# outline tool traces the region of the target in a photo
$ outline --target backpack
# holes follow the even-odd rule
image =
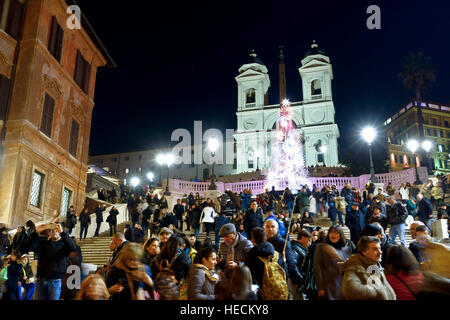
[[[154,281],[154,287],[157,293],[157,296],[161,296],[161,299],[168,300],[174,300],[178,298],[179,294],[179,289],[178,282],[175,277],[172,269],[171,268],[173,264],[178,257],[182,252],[177,252],[170,263],[165,259],[161,261],[159,267],[160,271],[157,275]],[[164,262],[166,266],[164,268]]]
[[[274,251],[274,255],[267,258],[258,257],[264,264],[264,269],[263,280],[261,290],[261,295],[264,300],[288,300],[288,286],[287,286],[285,270],[278,263],[278,259],[279,255],[277,251]]]

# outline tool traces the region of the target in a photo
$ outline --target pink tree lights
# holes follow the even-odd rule
[[[280,118],[278,121],[278,128],[275,141],[272,145],[272,164],[267,177],[267,188],[274,186],[278,191],[288,187],[292,190],[298,190],[305,184],[310,184],[307,178],[308,174],[305,164],[303,149],[299,134],[292,119],[293,115],[289,100],[284,99],[280,108]]]

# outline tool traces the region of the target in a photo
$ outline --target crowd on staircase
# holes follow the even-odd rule
[[[112,238],[110,245],[111,256],[108,262],[94,273],[82,278],[79,287],[72,285],[71,269],[82,266],[82,253],[72,232],[76,223],[81,223],[80,239],[84,239],[91,221],[90,215],[95,213],[97,226],[94,236],[98,236],[106,205],[99,204],[92,213],[85,207],[78,216],[73,207],[69,208],[64,224],[55,222],[37,226],[30,221],[10,239],[5,226],[0,229],[0,242],[2,295],[4,300],[72,300],[288,300],[405,300],[446,298],[450,297],[450,250],[448,246],[448,208],[445,201],[446,187],[445,180],[435,184],[413,185],[405,183],[397,191],[390,183],[384,193],[369,182],[362,194],[348,184],[339,192],[335,186],[324,186],[321,190],[314,185],[311,191],[306,184],[298,192],[287,189],[282,192],[272,189],[253,197],[251,190],[244,190],[239,194],[228,191],[217,199],[202,199],[199,194],[190,193],[178,200],[171,211],[167,206],[167,200],[154,194],[151,190],[121,190],[122,202],[126,202],[129,222],[123,232],[117,232],[116,209],[110,210],[107,220]],[[29,263],[31,251],[38,262],[35,275]],[[405,234],[408,227],[414,241],[407,246]],[[318,221],[325,218],[332,223],[330,227],[319,226]],[[199,235],[206,233],[204,242],[199,241]],[[348,229],[351,237],[345,236]]]

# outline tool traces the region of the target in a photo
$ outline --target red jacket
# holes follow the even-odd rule
[[[386,278],[391,286],[395,292],[397,300],[417,300],[410,291],[411,290],[417,295],[422,287],[424,280],[424,275],[420,272],[415,275],[407,275],[402,272],[396,274],[406,283],[410,290],[404,285],[402,281],[398,279],[395,275],[391,274],[386,274]]]

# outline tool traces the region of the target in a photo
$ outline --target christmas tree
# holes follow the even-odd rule
[[[278,121],[278,127],[276,135],[276,141],[272,145],[272,164],[268,175],[266,188],[270,188],[274,185],[277,190],[282,190],[288,187],[292,190],[299,190],[303,185],[308,184],[307,171],[305,164],[303,149],[300,136],[292,119],[292,109],[289,100],[284,99],[280,108],[280,118]]]

